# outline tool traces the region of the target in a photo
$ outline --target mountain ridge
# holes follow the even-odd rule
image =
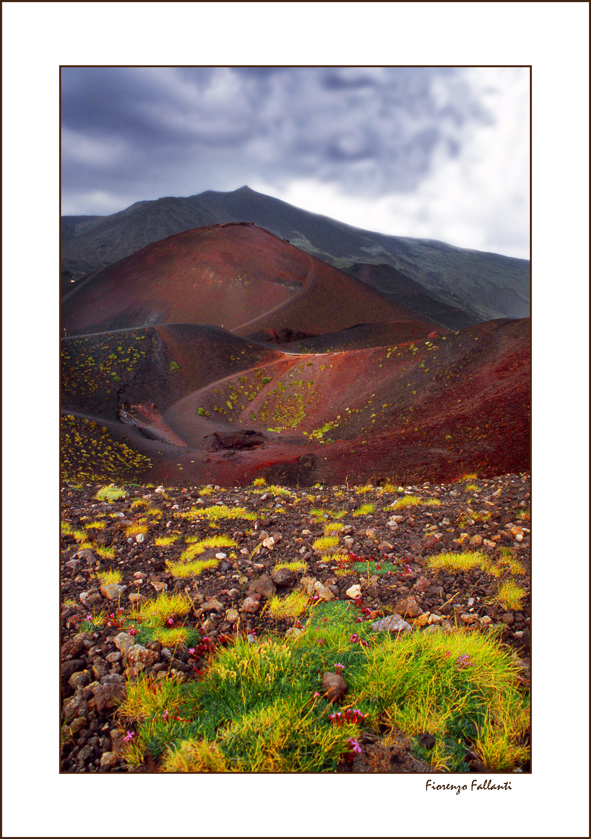
[[[439,322],[449,328],[460,328],[499,317],[521,318],[529,316],[529,261],[501,255],[460,248],[435,240],[390,236],[361,229],[319,214],[312,213],[244,186],[231,192],[208,191],[184,198],[170,196],[150,201],[140,201],[117,213],[102,217],[64,216],[61,222],[67,233],[62,238],[62,289],[154,242],[179,232],[218,223],[250,221],[317,258],[381,291],[397,303],[400,277],[419,286],[430,301],[426,305],[442,304],[444,311]],[[375,268],[387,265],[399,275],[376,285]],[[362,266],[369,266],[366,279],[360,276]]]

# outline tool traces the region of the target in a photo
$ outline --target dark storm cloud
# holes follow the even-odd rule
[[[458,154],[469,127],[489,119],[455,68],[271,68],[182,68],[63,68],[62,73],[62,155],[64,208],[77,207],[92,194],[106,205],[169,194],[186,195],[208,189],[233,189],[255,178],[282,185],[294,178],[312,178],[337,185],[348,194],[375,197],[415,189],[440,159]]]

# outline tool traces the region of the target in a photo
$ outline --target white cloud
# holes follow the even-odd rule
[[[127,154],[127,148],[124,141],[112,135],[106,138],[95,139],[88,134],[63,127],[61,134],[61,144],[62,162],[66,164],[71,163],[84,164],[93,167],[110,167],[119,162]]]
[[[344,193],[336,183],[320,183],[311,178],[294,179],[281,188],[260,178],[249,184],[254,188],[305,209],[322,214],[359,227],[391,235],[436,239],[461,247],[490,251],[521,258],[529,258],[529,77],[526,68],[484,68],[467,71],[461,81],[471,87],[493,118],[487,123],[473,122],[463,128],[463,144],[459,155],[451,158],[440,147],[434,151],[430,174],[422,180],[413,192],[391,193],[378,199]],[[437,80],[436,93],[438,104],[445,106],[451,89]]]

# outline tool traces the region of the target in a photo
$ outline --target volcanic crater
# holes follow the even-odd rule
[[[486,321],[455,332],[327,264],[253,224],[238,221],[186,231],[150,245],[86,279],[62,300],[62,470],[66,480],[157,482],[168,485],[215,484],[223,486],[245,486],[258,477],[289,484],[361,482],[385,477],[402,482],[453,480],[470,471],[485,476],[526,470],[529,466],[530,327],[528,318]]]

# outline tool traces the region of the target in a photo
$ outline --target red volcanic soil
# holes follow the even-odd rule
[[[303,355],[275,352],[256,366],[226,375],[170,401],[153,425],[183,441],[184,446],[171,444],[172,437],[148,440],[138,427],[96,418],[97,429],[81,403],[66,424],[66,449],[72,462],[76,459],[73,452],[92,451],[90,439],[112,437],[118,453],[124,448],[138,455],[122,454],[127,475],[171,485],[213,483],[223,486],[248,484],[259,475],[276,482],[296,484],[360,482],[381,477],[406,482],[450,480],[471,471],[483,476],[527,470],[530,457],[529,381],[530,373],[530,336],[528,319],[489,321],[461,332],[382,347]],[[103,458],[88,459],[87,477],[101,471],[101,478],[116,477],[117,461],[105,471]]]
[[[147,247],[96,274],[78,286],[62,302],[62,325],[70,335],[93,333],[171,323],[195,323],[221,326],[243,336],[269,329],[286,329],[307,334],[330,332],[363,322],[384,321],[418,321],[415,314],[397,305],[361,282],[312,257],[270,233],[247,223],[234,223],[201,228],[174,235]],[[433,327],[425,320],[426,332]]]

